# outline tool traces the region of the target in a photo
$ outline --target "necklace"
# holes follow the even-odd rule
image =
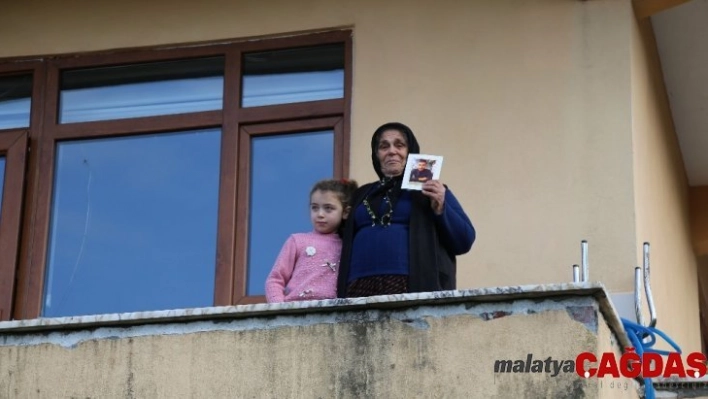
[[[386,227],[390,226],[393,212],[393,207],[387,191],[383,198],[388,206],[388,211],[382,215],[379,219],[381,226]],[[367,196],[363,201],[363,205],[365,206],[367,212],[370,216],[372,220],[372,227],[375,227],[377,223],[377,217],[373,210],[372,210]]]

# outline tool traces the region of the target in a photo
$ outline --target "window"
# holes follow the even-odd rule
[[[248,256],[245,273],[247,277],[246,295],[264,295],[264,281],[282,245],[292,232],[310,231],[312,227],[309,218],[309,192],[314,182],[334,176],[334,142],[337,130],[341,129],[337,119],[322,119],[299,123],[287,123],[249,126],[241,131],[240,159],[248,160],[250,166],[241,178],[244,185],[243,196],[239,202],[248,203],[250,208],[242,208],[239,219],[248,225],[248,248],[244,251]],[[283,193],[287,193],[287,206],[284,206]],[[289,220],[285,224],[276,221]]]
[[[215,263],[216,253],[220,129],[61,142],[57,145],[54,180],[54,196],[51,208],[48,256],[42,315],[46,317],[184,307],[211,306],[214,292],[214,268],[204,267]],[[175,296],[155,295],[157,291],[179,293]]]
[[[31,154],[27,160],[5,159],[6,177],[28,169],[27,182],[12,206],[26,228],[12,227],[13,247],[23,249],[11,259],[0,258],[0,291],[13,294],[0,294],[0,320],[156,310],[264,302],[263,283],[288,233],[310,230],[307,205],[309,190],[318,179],[346,176],[351,75],[351,31],[340,31],[283,38],[174,48],[60,56],[43,59],[32,73],[13,71],[13,64],[0,62],[0,85],[16,87],[12,100],[0,96],[0,111],[19,115],[7,130],[26,128],[21,155]],[[19,181],[4,178],[5,193]]]
[[[244,67],[242,97],[242,107],[248,107],[308,101],[342,98],[344,93],[344,45],[340,43],[331,45],[252,53],[244,55]]]
[[[30,117],[32,76],[28,74],[12,75],[0,78],[0,129],[29,127]]]
[[[143,64],[79,69],[62,72],[61,77],[60,107],[59,122],[64,123],[104,120],[216,110],[222,109],[224,64],[223,56],[190,60],[169,61]]]

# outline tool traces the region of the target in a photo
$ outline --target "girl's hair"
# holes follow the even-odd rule
[[[347,179],[328,179],[326,180],[321,180],[314,185],[310,193],[310,197],[317,190],[325,192],[328,191],[335,193],[340,201],[344,209],[351,205],[353,192],[359,187],[355,180]]]

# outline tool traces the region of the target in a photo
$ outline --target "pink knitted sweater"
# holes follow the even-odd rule
[[[305,300],[315,300],[336,298],[336,288],[342,242],[337,233],[323,234],[314,231],[309,233],[299,233],[291,235],[285,242],[265,283],[266,298],[269,303]]]

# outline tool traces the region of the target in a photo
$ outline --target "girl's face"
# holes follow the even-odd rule
[[[377,150],[377,156],[380,163],[381,170],[384,175],[388,177],[392,177],[400,175],[404,172],[408,152],[408,148],[405,136],[400,132],[396,130],[387,130],[381,134]]]
[[[315,230],[320,233],[325,234],[333,233],[337,230],[343,219],[346,219],[349,213],[349,209],[343,209],[343,206],[337,194],[331,191],[317,190],[311,194],[310,213],[311,221]]]

